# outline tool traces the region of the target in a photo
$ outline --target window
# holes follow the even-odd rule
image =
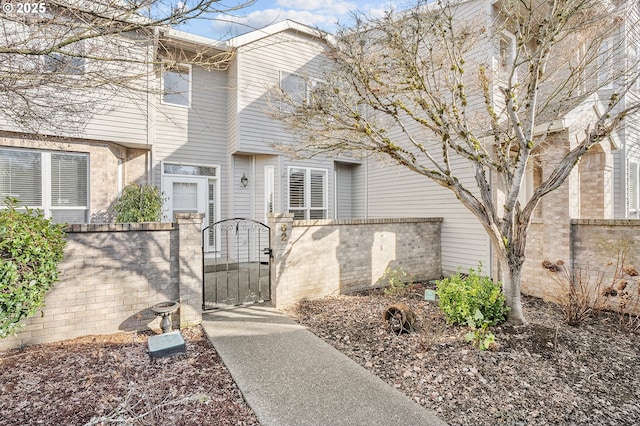
[[[81,56],[72,56],[62,53],[54,52],[45,56],[44,57],[44,66],[45,72],[77,75],[85,73],[85,58]]]
[[[634,162],[629,162],[628,179],[627,187],[628,189],[628,218],[638,218],[640,217],[638,209],[639,209],[639,196],[638,192],[639,188],[639,182],[638,163]]]
[[[67,51],[65,52],[53,52],[44,56],[44,72],[67,74],[76,75],[84,74],[85,70],[84,44],[80,41],[66,47]]]
[[[285,112],[292,112],[296,106],[303,104],[309,100],[309,87],[306,79],[300,75],[281,71],[280,87],[286,99],[281,106],[281,110]]]
[[[191,80],[190,76],[191,72],[191,67],[183,65],[170,66],[166,65],[163,67],[162,82],[163,86],[162,101],[165,104],[187,107],[190,107],[191,97]]]
[[[300,168],[289,168],[289,212],[294,214],[294,219],[298,220],[311,219],[327,219],[327,170],[320,169]]]
[[[17,198],[21,204],[33,208],[42,209],[46,217],[51,218],[58,223],[85,223],[88,209],[88,156],[84,154],[53,152],[41,152],[29,150],[19,150],[0,148],[0,199],[9,196]]]
[[[600,45],[598,58],[597,83],[600,88],[611,88],[612,80],[611,82],[612,74],[612,44],[609,40],[605,40]]]
[[[275,213],[275,166],[271,165],[264,166],[264,173],[265,185],[264,189],[265,205],[265,224],[268,219],[269,214]]]
[[[504,78],[511,70],[515,57],[515,36],[505,31],[503,31],[500,36],[499,43],[498,62],[498,66],[499,72]]]

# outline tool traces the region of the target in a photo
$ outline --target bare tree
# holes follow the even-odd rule
[[[280,148],[299,156],[355,151],[388,159],[447,188],[479,219],[495,248],[511,323],[526,323],[521,304],[521,275],[529,226],[534,210],[541,200],[562,185],[583,154],[617,130],[624,118],[638,109],[638,103],[620,102],[637,81],[637,58],[630,64],[625,59],[625,34],[620,34],[621,23],[636,25],[637,5],[633,1],[567,0],[504,0],[494,3],[439,0],[435,2],[420,1],[413,9],[400,13],[388,12],[381,20],[358,16],[354,28],[345,28],[327,42],[330,62],[326,76],[305,96],[295,96],[280,90],[277,98],[282,105],[273,112],[298,138],[296,143]],[[554,122],[582,105],[590,106],[584,110],[594,111],[579,140],[560,143],[552,135]],[[522,190],[526,172],[537,155],[554,169],[526,198]],[[614,87],[608,98],[597,97],[603,87]],[[465,180],[461,176],[471,168],[475,177]]]
[[[256,0],[235,0],[227,3],[216,0],[52,0],[28,2],[17,2],[9,0],[1,3],[0,24],[0,117],[18,130],[36,132],[43,127],[52,131],[80,131],[93,114],[106,111],[108,100],[119,95],[143,99],[152,91],[157,92],[158,88],[153,81],[161,63],[172,65],[181,62],[197,64],[207,68],[223,66],[230,57],[230,53],[220,49],[189,46],[188,50],[163,36],[174,26],[196,19],[207,19],[220,13],[228,13],[250,5]]]

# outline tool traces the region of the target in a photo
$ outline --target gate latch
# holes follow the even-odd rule
[[[269,255],[270,259],[271,258],[273,257],[272,250],[271,248],[263,248],[263,254]]]

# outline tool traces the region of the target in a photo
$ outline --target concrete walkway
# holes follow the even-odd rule
[[[247,401],[263,426],[304,426],[308,425],[339,426],[343,425],[382,426],[391,425],[416,426],[447,425],[431,413],[272,307],[263,305],[254,305],[203,315],[203,326],[210,340],[227,366]]]

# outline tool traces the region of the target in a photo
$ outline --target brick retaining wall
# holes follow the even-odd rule
[[[201,232],[202,215],[194,214],[177,215],[177,223],[95,224],[70,225],[67,229],[67,242],[64,259],[59,266],[61,278],[47,294],[42,316],[38,314],[26,321],[26,325],[16,336],[0,340],[0,350],[21,345],[56,341],[86,335],[141,330],[150,328],[159,329],[159,320],[149,308],[160,301],[179,300],[182,305],[179,312],[173,315],[174,324],[186,325],[201,322]]]
[[[441,218],[393,219],[368,219],[294,221],[292,214],[272,215],[269,222],[272,234],[271,240],[274,256],[272,268],[272,299],[277,307],[290,305],[300,300],[322,297],[327,295],[348,293],[379,285],[378,281],[388,266],[394,267],[399,266],[417,279],[439,278],[442,274],[441,261]]]

